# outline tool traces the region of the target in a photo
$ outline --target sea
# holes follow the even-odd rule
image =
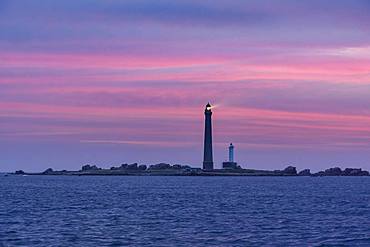
[[[0,178],[0,246],[178,246],[370,246],[370,177],[193,177],[159,176],[19,176],[6,176],[2,174]]]

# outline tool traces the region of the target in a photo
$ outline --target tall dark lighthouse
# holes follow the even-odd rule
[[[209,102],[206,106],[205,111],[205,120],[204,149],[203,169],[206,170],[213,170],[213,161],[212,142],[212,122],[211,117],[212,115],[211,106]]]

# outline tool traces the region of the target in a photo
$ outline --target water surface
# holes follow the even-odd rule
[[[370,246],[370,177],[322,177],[318,178],[304,177],[142,177],[138,176],[108,177],[31,176],[6,176],[0,175],[0,246],[238,246]]]

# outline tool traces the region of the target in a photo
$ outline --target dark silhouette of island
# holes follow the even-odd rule
[[[343,170],[338,167],[331,168],[321,171],[312,174],[309,168],[298,172],[295,166],[289,166],[282,170],[271,170],[244,169],[239,166],[233,168],[213,169],[211,170],[207,169],[195,168],[185,165],[176,164],[172,165],[165,163],[161,163],[149,166],[145,165],[139,165],[135,163],[132,164],[123,164],[117,167],[105,168],[100,168],[95,165],[89,165],[89,164],[82,166],[80,170],[76,171],[66,171],[68,170],[55,171],[51,168],[49,168],[43,172],[35,173],[30,173],[19,170],[13,174],[20,175],[63,175],[86,176],[94,176],[98,175],[107,176],[126,176],[130,175],[145,176],[316,176],[370,176],[369,172],[361,169],[362,168],[346,168]]]

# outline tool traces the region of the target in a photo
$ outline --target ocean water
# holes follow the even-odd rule
[[[366,177],[181,177],[79,177],[57,176],[0,176],[0,246],[370,246],[370,178]]]

